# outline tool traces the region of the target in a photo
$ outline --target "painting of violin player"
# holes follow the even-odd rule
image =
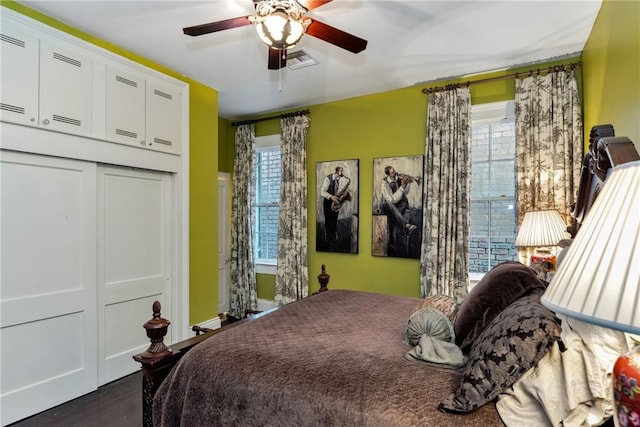
[[[320,185],[318,201],[316,205],[317,213],[317,224],[316,251],[358,253],[358,197],[358,159],[350,160],[327,162],[319,162],[316,169],[317,181]]]
[[[423,156],[410,156],[408,157],[374,159],[374,194],[372,248],[372,255],[412,258],[419,259],[420,255],[422,227],[422,196]]]

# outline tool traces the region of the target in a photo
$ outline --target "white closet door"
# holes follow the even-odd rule
[[[96,311],[96,215],[95,200],[96,164],[92,163],[2,150],[0,154],[0,272],[0,345],[1,349],[0,390],[1,423],[5,425],[92,391],[97,388]]]
[[[150,346],[142,325],[152,317],[152,304],[157,299],[162,305],[162,316],[171,320],[172,213],[172,175],[165,173],[99,165],[98,172],[98,362],[99,386],[140,369],[131,357]],[[171,327],[164,343],[171,343]]]

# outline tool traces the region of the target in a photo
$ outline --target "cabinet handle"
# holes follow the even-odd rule
[[[31,122],[35,122],[35,118],[32,117],[30,120]]]
[[[140,144],[144,146],[145,144],[146,146],[146,143],[143,139],[142,141],[141,139]]]
[[[44,125],[47,125],[51,122],[47,119],[44,119],[43,122]]]

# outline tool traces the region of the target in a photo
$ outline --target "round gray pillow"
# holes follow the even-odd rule
[[[413,346],[418,345],[421,335],[427,335],[444,342],[454,342],[455,338],[453,326],[445,314],[436,309],[428,308],[424,308],[415,312],[409,317],[406,330],[406,339],[407,343]]]

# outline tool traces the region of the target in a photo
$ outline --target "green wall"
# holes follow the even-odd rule
[[[218,127],[219,131],[218,136],[219,145],[218,150],[218,169],[220,172],[233,173],[234,154],[234,131],[230,121],[219,117],[218,122]]]
[[[195,324],[217,317],[217,253],[217,181],[218,159],[218,94],[216,90],[189,79],[161,65],[88,34],[78,30],[14,1],[2,0],[1,5],[122,56],[180,80],[189,84],[189,107],[191,116],[189,126],[190,162],[190,232],[189,259],[190,281],[190,323]]]
[[[199,83],[190,81],[190,188],[189,201],[190,205],[189,258],[190,277],[189,281],[190,309],[190,324],[199,323],[217,317],[218,301],[217,283],[218,279],[218,234],[217,230],[218,220],[217,178],[218,174],[218,125],[217,114],[218,96],[217,92]]]
[[[419,273],[419,261],[411,259],[376,257],[371,255],[373,158],[424,154],[427,98],[420,90],[425,86],[417,86],[308,107],[311,119],[307,142],[308,214],[309,229],[308,234],[310,291],[320,288],[316,279],[324,263],[330,276],[329,288],[362,290],[399,295],[420,296]],[[315,166],[316,162],[359,158],[360,176],[359,254],[315,252],[316,226],[316,199],[319,185],[315,181]],[[514,99],[514,78],[471,85],[472,103],[477,104]],[[273,299],[275,279],[273,275],[257,274],[258,298]],[[279,119],[256,122],[256,135],[261,136],[279,133]],[[472,77],[472,79],[495,77],[529,69],[526,67]],[[229,128],[226,139],[221,139],[221,153],[223,144],[233,144],[233,128]],[[551,65],[578,61],[579,57],[575,57],[542,65],[541,69]],[[230,153],[234,149],[224,148],[224,153]],[[438,86],[456,81],[442,81]],[[578,76],[579,82],[582,74],[579,70]]]
[[[583,51],[585,96],[584,97],[584,117],[586,141],[592,126],[609,123],[613,125],[617,136],[628,136],[640,152],[640,1],[605,0]]]

